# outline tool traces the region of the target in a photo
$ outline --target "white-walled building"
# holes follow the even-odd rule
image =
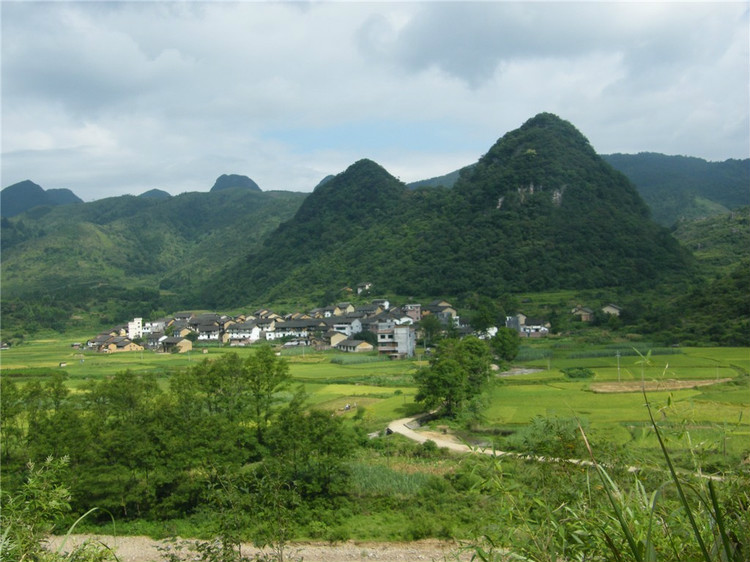
[[[142,338],[143,334],[143,323],[142,318],[134,318],[133,322],[128,322],[127,331],[128,338],[131,340]]]

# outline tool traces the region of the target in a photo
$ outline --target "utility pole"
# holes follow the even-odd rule
[[[616,353],[617,362],[618,382],[619,383],[621,382],[620,365],[620,360],[621,354],[619,350]]]

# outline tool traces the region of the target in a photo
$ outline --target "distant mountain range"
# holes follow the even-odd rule
[[[700,218],[727,213],[731,210],[750,205],[750,159],[737,160],[733,159],[720,162],[709,162],[699,158],[680,156],[669,156],[654,153],[616,154],[602,156],[612,166],[626,175],[637,187],[641,195],[652,210],[654,219],[661,224],[671,226],[680,220]]]
[[[12,217],[39,206],[54,206],[81,203],[83,202],[70,189],[53,189],[45,190],[40,186],[30,180],[26,180],[7,187],[0,191],[0,215],[4,217]]]
[[[671,226],[681,220],[689,220],[724,214],[739,207],[750,205],[750,159],[732,159],[721,162],[710,162],[699,158],[683,156],[671,156],[653,153],[601,155],[603,159],[630,179],[651,210],[654,220],[665,226]],[[15,216],[39,206],[54,206],[83,202],[70,189],[45,189],[29,180],[6,187],[0,193],[0,216],[7,217]],[[219,177],[211,188],[210,192],[236,188],[260,192],[261,188],[249,177],[236,174],[224,174]],[[457,182],[462,172],[466,173],[477,164],[473,164],[444,175],[406,184],[409,189],[440,186],[450,188]],[[159,189],[151,189],[139,197],[165,199],[172,196],[167,192]],[[335,176],[329,175],[319,183],[324,184]]]
[[[169,299],[174,306],[216,307],[302,300],[329,303],[345,287],[369,280],[382,295],[459,296],[475,293],[492,297],[508,292],[609,287],[631,288],[690,275],[694,260],[666,229],[653,222],[654,206],[665,196],[656,196],[650,213],[641,193],[659,193],[658,177],[669,179],[672,190],[691,195],[675,197],[686,205],[658,215],[665,226],[675,217],[695,215],[688,203],[700,202],[707,213],[724,212],[748,201],[749,194],[736,186],[750,178],[749,160],[715,164],[695,159],[657,155],[598,156],[585,138],[572,124],[545,112],[505,135],[476,163],[446,176],[405,185],[372,160],[360,160],[339,174],[323,179],[311,194],[263,190],[247,176],[222,175],[208,192],[172,195],[160,190],[84,203],[68,190],[45,190],[28,180],[2,190],[2,283],[4,300],[44,295],[102,307],[122,291],[143,288]],[[645,186],[638,189],[612,166],[624,168]],[[672,171],[658,176],[659,161]],[[692,175],[692,181],[680,180],[681,174]]]

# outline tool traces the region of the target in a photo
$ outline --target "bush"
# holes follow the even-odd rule
[[[576,379],[592,378],[595,373],[591,369],[580,367],[572,367],[570,368],[560,369],[567,378]]]

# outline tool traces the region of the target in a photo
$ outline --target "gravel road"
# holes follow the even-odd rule
[[[461,552],[457,543],[433,540],[426,540],[406,543],[345,542],[332,545],[328,543],[302,543],[291,545],[285,553],[285,560],[292,562],[302,560],[306,562],[409,562],[468,561],[471,553]],[[64,550],[68,551],[73,547],[87,540],[93,540],[105,544],[115,552],[120,562],[162,562],[165,558],[157,547],[166,544],[147,537],[139,536],[118,537],[87,535],[74,535],[67,538]],[[49,539],[48,548],[55,551],[65,538],[56,536]],[[259,551],[250,545],[244,545],[243,554],[251,556]]]

